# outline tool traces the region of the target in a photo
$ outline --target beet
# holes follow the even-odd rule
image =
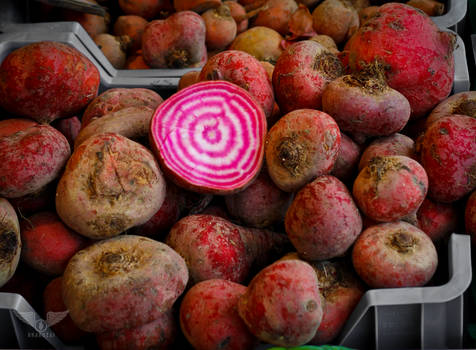
[[[262,110],[251,96],[237,85],[224,81],[210,81],[194,84],[173,95],[157,108],[151,123],[150,142],[154,149],[164,171],[174,182],[185,188],[204,193],[229,194],[244,189],[259,174],[264,156],[264,139],[266,131],[266,121]]]
[[[434,122],[443,117],[446,117],[452,115],[464,115],[476,118],[476,91],[467,91],[463,92],[457,93],[449,97],[438,104],[431,112],[426,120],[425,125],[427,129],[433,122]]]
[[[355,33],[359,26],[359,17],[357,11],[348,0],[325,0],[317,6],[312,13],[313,19],[313,28],[317,33],[330,36],[338,45],[351,37]]]
[[[454,66],[453,51],[456,40],[454,34],[439,30],[429,16],[418,10],[405,4],[395,3],[381,5],[376,14],[365,22],[346,44],[348,62],[352,70],[360,70],[362,63],[367,64],[377,60],[386,67],[386,76],[388,85],[403,94],[409,101],[412,111],[412,118],[422,117],[450,94],[454,78]]]
[[[474,242],[476,242],[476,191],[472,193],[472,194],[469,198],[466,204],[465,213],[465,222],[466,232],[471,235],[473,243]]]
[[[14,274],[19,262],[21,249],[20,228],[17,215],[16,215],[15,211],[9,202],[5,198],[0,198],[0,278],[0,287],[7,283]]]
[[[458,210],[459,209],[450,204],[439,203],[432,201],[428,198],[425,198],[417,213],[418,223],[418,227],[424,232],[435,242],[448,238],[450,234],[456,232],[459,227],[460,217]]]
[[[208,50],[224,50],[235,39],[237,32],[237,26],[235,21],[231,15],[231,11],[227,5],[222,5],[215,9],[210,9],[204,12],[202,15],[206,28],[206,44]]]
[[[344,182],[354,179],[357,171],[357,167],[360,157],[361,151],[361,147],[345,134],[341,132],[341,142],[337,158],[331,173],[333,175],[339,179]]]
[[[90,60],[76,49],[65,44],[54,42],[44,41],[29,44],[13,51],[4,59],[0,67],[0,106],[9,112],[19,116],[23,116],[47,123],[59,118],[72,116],[80,112],[97,94],[100,81],[99,71]]]

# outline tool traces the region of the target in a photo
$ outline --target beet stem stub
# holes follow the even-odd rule
[[[194,84],[176,93],[158,107],[151,122],[150,139],[163,170],[178,185],[197,192],[216,194],[229,194],[244,189],[258,174],[262,164],[264,155],[264,141],[267,128],[264,112],[260,106],[247,91],[236,85],[225,81],[207,81]]]

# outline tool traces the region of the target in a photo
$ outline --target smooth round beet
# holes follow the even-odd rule
[[[298,109],[321,109],[322,105],[322,95],[328,83],[343,74],[343,67],[340,60],[323,46],[316,42],[311,40],[305,40],[292,44],[278,57],[273,74],[273,84],[276,100],[281,111],[285,113]]]
[[[461,219],[462,219],[457,207],[449,204],[435,202],[426,197],[417,213],[418,227],[424,232],[435,242],[445,239],[451,234],[457,232]]]
[[[284,191],[291,192],[297,191],[320,175],[328,174],[332,169],[336,161],[341,141],[340,131],[334,120],[327,114],[320,111],[308,109],[303,109],[290,112],[281,118],[269,131],[266,137],[265,154],[268,173],[275,184]]]
[[[0,197],[0,278],[0,287],[7,283],[14,274],[19,263],[22,244],[20,237],[20,228],[17,216],[14,209],[6,199]]]
[[[158,319],[142,325],[132,328],[118,330],[101,333],[96,335],[97,342],[101,350],[120,350],[124,349],[145,350],[155,349],[159,350],[164,349],[170,349],[177,335],[177,324],[175,318],[173,308],[161,314]]]
[[[227,5],[230,9],[231,15],[235,21],[237,26],[237,34],[238,34],[246,30],[247,30],[249,22],[247,17],[246,16],[246,11],[244,7],[240,4],[238,2],[231,0],[227,0],[229,1],[223,1],[223,4]]]
[[[21,235],[23,244],[22,253],[22,260],[36,270],[48,275],[61,275],[66,267],[71,257],[77,252],[85,247],[89,243],[86,239],[65,226],[54,212],[39,212],[22,221],[21,224]]]
[[[183,68],[201,65],[207,56],[205,43],[206,37],[206,27],[202,17],[196,13],[191,11],[181,11],[173,14],[169,17],[163,20],[155,20],[150,22],[146,27],[142,35],[142,51],[145,62],[152,68]]]
[[[359,171],[366,167],[374,157],[391,156],[397,155],[404,156],[415,159],[416,158],[415,149],[415,142],[410,137],[397,133],[392,135],[375,139],[367,146],[361,156],[358,167]]]
[[[258,345],[258,340],[252,335],[239,315],[237,309],[238,300],[246,291],[246,287],[240,284],[225,280],[217,279],[211,279],[195,284],[185,295],[180,306],[180,325],[183,333],[194,349],[198,350],[217,349],[223,349],[246,350],[251,349]]]
[[[473,243],[474,242],[476,242],[476,191],[472,193],[472,194],[469,198],[466,204],[465,213],[465,224],[466,232],[471,235]]]
[[[421,163],[427,172],[429,181],[429,197],[437,202],[450,203],[459,200],[476,188],[476,119],[471,117],[455,115],[441,118],[430,125],[424,135],[421,145]]]
[[[341,76],[337,78],[328,84],[322,95],[322,110],[334,118],[342,131],[350,134],[357,142],[362,143],[366,138],[378,136],[388,136],[403,129],[410,117],[411,109],[407,99],[402,94],[388,86],[382,73],[372,72]]]
[[[286,214],[285,223],[286,232],[290,240],[302,258],[308,261],[329,259],[343,255],[356,240],[362,229],[362,220],[357,207],[345,185],[333,176],[324,175],[319,177],[298,192]]]
[[[419,163],[414,160],[404,156],[385,156],[381,157],[374,157],[365,168],[362,169],[355,181],[353,187],[353,195],[359,207],[365,215],[374,220],[381,222],[388,222],[405,219],[416,224],[416,212],[422,203],[428,191],[428,178],[424,168]]]
[[[277,32],[271,28],[260,26],[255,26],[239,34],[235,39],[230,46],[230,50],[235,50],[247,52],[258,60],[268,62],[275,64],[277,60],[283,51],[281,45],[284,38]]]
[[[66,138],[56,129],[48,125],[35,124],[9,136],[0,137],[0,165],[0,195],[9,198],[16,198],[36,192],[58,177],[71,153],[69,144]]]
[[[171,308],[177,298],[182,294],[188,281],[188,271],[184,260],[169,246],[145,237],[129,235],[125,235],[98,242],[75,254],[68,264],[63,276],[62,290],[64,302],[70,312],[70,316],[79,328],[86,331],[97,333],[134,327],[145,324],[157,319]]]
[[[438,259],[437,253],[432,241],[423,231],[408,223],[400,221],[381,224],[367,228],[359,237],[354,246],[352,254],[352,259],[355,270],[368,285],[374,288],[413,287],[426,285],[436,270]]]
[[[351,3],[346,0],[325,0],[317,6],[312,13],[314,30],[318,33],[330,36],[338,44],[339,44],[347,40],[356,32],[359,27],[359,18],[357,10]]]
[[[45,320],[49,321],[51,328],[60,339],[67,343],[76,343],[84,339],[88,334],[77,327],[69,315],[69,312],[62,299],[62,277],[57,277],[50,282],[46,287],[43,293],[43,301],[45,316]],[[56,316],[54,322],[52,316]]]
[[[74,48],[62,43],[56,42],[44,41],[26,45],[13,51],[5,58],[0,66],[0,106],[7,111],[16,115],[28,117],[38,121],[48,123],[58,118],[72,116],[80,112],[97,94],[100,81],[99,71],[90,60]]]
[[[300,346],[311,340],[320,324],[322,319],[323,311],[317,276],[312,267],[305,262],[297,260],[276,261],[262,270],[251,281],[245,293],[240,298],[238,305],[238,311],[240,316],[254,335],[264,342],[280,346]]]
[[[341,132],[341,143],[337,158],[333,168],[331,174],[332,175],[345,182],[355,178],[357,170],[357,165],[359,161],[361,152],[361,147],[345,134]]]
[[[264,168],[255,181],[243,191],[225,197],[225,203],[229,213],[235,218],[247,226],[258,227],[266,227],[276,223],[282,222],[284,218],[287,209],[291,203],[292,195],[281,190],[273,183],[268,174]]]
[[[222,4],[221,6],[215,9],[210,9],[206,11],[201,15],[205,23],[206,29],[206,43],[208,51],[215,50],[223,50],[235,39],[237,32],[237,26],[235,21],[231,15],[231,11],[227,5]]]
[[[269,81],[265,70],[256,58],[245,52],[234,50],[226,50],[211,57],[202,69],[199,76],[198,81],[221,80],[225,80],[235,84],[246,90],[249,94],[255,98],[262,108],[267,118],[270,118],[272,112],[274,101],[274,96],[273,89]]]

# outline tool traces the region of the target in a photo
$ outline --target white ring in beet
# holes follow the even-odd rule
[[[173,95],[157,108],[151,122],[150,139],[164,171],[179,185],[198,192],[218,194],[229,194],[244,189],[258,174],[262,164],[264,155],[264,141],[267,129],[265,116],[261,107],[246,90],[226,81],[208,81],[194,84]]]

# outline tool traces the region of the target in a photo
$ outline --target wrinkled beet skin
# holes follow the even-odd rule
[[[240,350],[246,350],[255,348],[258,344],[258,340],[250,333],[245,324],[238,315],[237,308],[238,300],[246,291],[246,287],[240,284],[225,280],[217,279],[212,279],[195,284],[187,293],[183,299],[180,306],[180,326],[185,336],[192,346],[197,350],[217,349]]]
[[[196,283],[204,280],[216,278],[229,280],[238,283],[243,282],[248,276],[252,267],[263,265],[287,243],[286,236],[265,230],[249,229],[235,225],[224,219],[210,215],[190,215],[177,222],[172,228],[166,238],[166,243],[179,253],[185,260],[189,269],[191,282]]]
[[[234,50],[228,50],[215,55],[210,58],[202,69],[197,81],[218,80],[225,80],[235,84],[247,90],[256,100],[261,106],[267,118],[271,116],[274,103],[274,95],[272,86],[269,82],[267,74],[264,68],[257,59],[245,52]]]
[[[360,235],[353,248],[352,257],[354,268],[361,278],[371,287],[378,288],[410,287],[423,286],[430,280],[436,269],[438,262],[437,252],[430,238],[422,231],[413,225],[399,221],[369,227]],[[406,251],[404,246],[401,253],[397,247],[392,245],[394,234],[402,234],[409,235],[416,243]]]
[[[172,309],[161,314],[158,319],[146,324],[138,326],[134,328],[124,329],[97,334],[96,339],[101,350],[120,350],[125,349],[144,350],[155,349],[159,350],[164,349],[168,349],[175,339],[177,332],[177,327]]]
[[[306,108],[315,109],[321,109],[322,103],[322,95],[328,83],[342,74],[343,70],[341,63],[337,57],[329,52],[321,45],[316,42],[309,40],[305,40],[292,45],[283,52],[277,60],[273,74],[273,85],[276,96],[276,100],[282,113],[287,113],[293,110]],[[317,58],[320,56],[330,61],[320,67]],[[320,70],[321,69],[326,69],[327,73]]]
[[[36,270],[49,275],[61,275],[64,271],[69,260],[76,252],[86,247],[88,240],[66,227],[54,212],[39,212],[22,221],[21,224],[21,235],[23,244],[22,253],[22,260]]]
[[[456,207],[449,204],[438,203],[430,200],[429,198],[425,198],[417,213],[418,227],[429,236],[432,240],[434,242],[441,240],[447,237],[451,234],[457,231],[460,220],[460,216]]]
[[[99,118],[110,113],[115,112],[127,107],[148,107],[154,109],[164,101],[161,96],[153,90],[141,88],[115,88],[107,90],[95,98],[87,107],[82,116],[82,129],[94,119]]]
[[[317,276],[312,267],[304,261],[292,260],[274,262],[262,270],[252,279],[245,294],[241,296],[238,305],[238,312],[247,325],[251,332],[261,340],[268,343],[281,346],[295,346],[302,345],[312,339],[322,319],[323,312]]]
[[[285,223],[286,233],[301,257],[309,261],[329,259],[343,255],[356,240],[362,229],[362,220],[356,205],[345,185],[333,176],[324,175],[319,177],[299,191],[286,214]]]
[[[428,189],[428,178],[424,168],[419,163],[414,160],[404,156],[388,156],[384,157],[377,157],[372,160],[369,165],[362,169],[355,181],[353,187],[353,195],[359,207],[365,215],[369,216],[371,219],[382,222],[389,222],[403,219],[410,215],[415,214],[426,196]]]
[[[59,313],[62,312],[67,312],[67,308],[64,304],[62,297],[62,277],[57,277],[50,282],[46,287],[43,293],[43,300],[45,313],[46,315],[45,320],[49,319],[47,316],[49,312]],[[52,329],[59,338],[65,342],[68,343],[78,342],[83,339],[88,333],[81,330],[76,326],[69,315],[67,315],[57,323],[51,326]]]
[[[70,147],[66,138],[56,129],[48,125],[33,125],[33,126],[6,137],[0,137],[0,165],[0,196],[4,196],[8,198],[17,198],[37,191],[57,177],[71,154]]]
[[[331,343],[337,336],[345,323],[365,292],[364,287],[353,271],[342,261],[335,261],[331,262],[326,261],[322,262],[315,262],[311,263],[318,277],[321,294],[323,298],[323,318],[319,327],[315,335],[309,343],[318,345]]]
[[[412,118],[422,117],[450,94],[454,78],[454,62],[453,58],[454,36],[446,32],[441,32],[428,16],[422,12],[404,4],[392,3],[380,6],[376,15],[366,21],[357,32],[347,43],[344,49],[348,54],[349,65],[353,69],[358,68],[361,61],[369,63],[378,58],[388,68],[386,74],[388,85],[403,94],[409,100],[412,110]]]
[[[431,124],[425,133],[421,146],[421,162],[428,175],[429,181],[429,197],[437,202],[450,203],[459,200],[476,188],[476,119],[466,116],[452,116],[442,118]]]
[[[243,191],[225,197],[226,206],[230,214],[248,226],[259,227],[265,227],[280,222],[284,219],[285,213],[292,199],[292,194],[280,190],[271,180],[265,168],[255,181]]]
[[[327,174],[331,171],[336,161],[341,142],[340,130],[334,120],[324,112],[308,109],[300,109],[291,112],[281,118],[268,132],[265,145],[265,154],[268,172],[271,178],[278,187],[284,191],[293,192],[298,190],[319,176]]]
[[[476,243],[476,191],[472,193],[472,194],[469,198],[466,204],[465,213],[465,224],[466,232],[471,235],[473,243]]]
[[[344,182],[355,178],[357,167],[360,157],[361,151],[361,147],[356,143],[349,137],[343,133],[341,133],[341,142],[337,158],[334,164],[331,174],[339,179]]]
[[[207,55],[205,43],[206,33],[206,26],[201,16],[194,12],[188,11],[182,11],[174,14],[164,20],[154,20],[147,25],[142,36],[142,46],[143,58],[148,65],[153,68],[185,68],[201,63]]]
[[[12,52],[5,58],[0,67],[0,106],[6,110],[16,115],[29,117],[40,122],[48,122],[61,117],[68,117],[78,113],[97,95],[100,81],[99,72],[92,62],[75,49],[64,44],[56,42],[38,42],[20,48]]]
[[[361,86],[357,86],[353,83],[348,82],[351,76],[344,76],[336,79],[329,83],[322,95],[322,110],[332,116],[336,121],[341,131],[349,133],[358,142],[364,141],[366,137],[382,136],[386,136],[402,130],[410,118],[411,109],[407,99],[402,94],[386,85],[382,85],[382,90],[366,90]]]
[[[372,158],[377,157],[399,155],[408,157],[416,160],[415,148],[415,144],[413,140],[407,136],[397,133],[386,137],[378,138],[371,142],[364,151],[360,159],[358,169],[361,170],[368,165]]]

